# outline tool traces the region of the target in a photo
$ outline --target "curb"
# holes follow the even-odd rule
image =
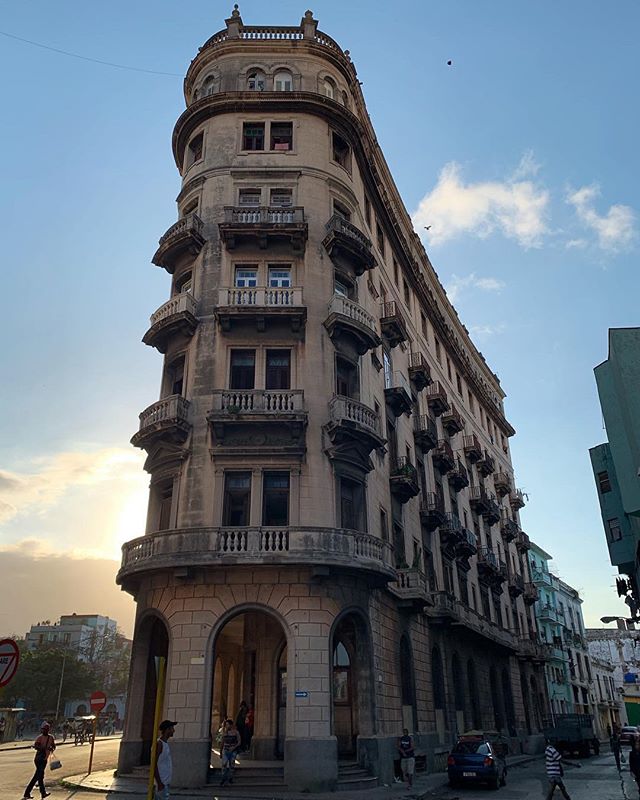
[[[0,754],[4,752],[11,752],[19,750],[28,750],[33,749],[33,744],[24,744],[9,746],[13,743],[10,743],[6,746],[0,746]],[[117,739],[121,739],[122,735],[114,735],[112,736],[96,737],[96,743]],[[60,747],[75,744],[71,739],[66,741],[56,741],[56,749]],[[87,742],[86,744],[91,744]]]

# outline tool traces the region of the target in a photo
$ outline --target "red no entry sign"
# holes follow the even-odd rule
[[[18,668],[20,657],[20,653],[17,645],[15,641],[11,639],[2,639],[0,642],[0,687],[7,685],[13,678]]]
[[[105,693],[101,691],[94,691],[90,697],[90,703],[91,709],[96,715],[105,707],[107,700]]]

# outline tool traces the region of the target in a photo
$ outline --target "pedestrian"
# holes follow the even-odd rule
[[[571,800],[563,781],[563,775],[562,756],[551,743],[548,739],[545,751],[545,761],[547,777],[549,782],[549,787],[546,800],[551,800],[555,792],[555,788],[559,788],[563,797],[567,800]],[[576,763],[575,766],[580,767],[581,765]]]
[[[248,707],[246,702],[242,699],[236,718],[236,726],[240,735],[241,743],[240,752],[244,752],[247,748],[247,739],[246,720],[248,712]]]
[[[24,737],[24,732],[25,724],[24,720],[21,718],[16,721],[16,740],[22,741]]]
[[[409,733],[408,729],[404,727],[402,736],[397,739],[397,748],[400,754],[401,760],[401,769],[403,778],[408,784],[408,789],[412,788],[415,769],[415,754],[413,738]]]
[[[220,785],[224,786],[226,782],[233,783],[233,773],[236,755],[241,745],[241,738],[235,723],[232,718],[225,721],[225,729],[222,736],[220,751],[222,777]]]
[[[640,794],[640,737],[636,736],[634,739],[632,748],[629,754],[629,768],[638,786],[639,796]]]
[[[174,734],[175,722],[167,719],[160,723],[159,729],[160,735],[156,744],[156,755],[154,773],[156,788],[156,800],[169,800],[170,785],[172,777],[172,760],[170,747],[168,741]]]
[[[622,770],[621,769],[621,745],[619,735],[617,728],[614,728],[609,740],[612,753],[613,753],[618,771]]]
[[[0,716],[0,743],[4,742],[4,738],[6,727],[6,720],[4,716]]]
[[[45,771],[48,760],[50,756],[56,748],[54,737],[50,734],[50,727],[49,723],[45,721],[41,727],[41,733],[34,742],[33,747],[37,752],[34,758],[35,770],[34,775],[24,791],[23,800],[31,800],[32,797],[31,792],[37,782],[42,798],[48,797],[50,793],[46,791],[44,783]]]

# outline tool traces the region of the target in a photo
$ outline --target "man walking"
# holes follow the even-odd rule
[[[235,759],[237,752],[241,745],[241,738],[233,719],[227,719],[225,722],[225,727],[222,735],[220,751],[222,778],[220,785],[223,786],[228,782],[233,784],[233,771],[235,764]]]
[[[415,755],[413,738],[409,733],[408,729],[404,728],[402,736],[398,738],[397,746],[401,759],[401,769],[404,779],[408,785],[408,789],[412,788],[414,772],[415,772]]]
[[[567,800],[571,800],[563,781],[563,771],[561,754],[553,746],[549,740],[547,740],[547,746],[545,752],[545,761],[547,777],[549,782],[549,789],[547,795],[546,800],[551,800],[555,792],[555,788],[559,788],[563,797]],[[581,767],[577,762],[574,766]]]
[[[49,757],[56,747],[54,738],[50,733],[50,726],[48,722],[43,722],[41,729],[41,733],[34,742],[33,747],[37,752],[34,758],[35,770],[34,775],[24,791],[23,800],[32,800],[31,792],[37,782],[42,799],[48,797],[50,793],[46,791],[44,783],[45,770]]]
[[[618,771],[622,770],[621,769],[621,747],[619,735],[617,727],[614,727],[613,731],[610,737],[610,744],[611,750],[614,755],[616,764]]]
[[[161,722],[159,727],[160,735],[157,741],[155,767],[154,772],[156,787],[156,800],[169,800],[170,785],[172,777],[172,760],[170,748],[168,741],[174,734],[175,722],[169,720],[165,720]]]

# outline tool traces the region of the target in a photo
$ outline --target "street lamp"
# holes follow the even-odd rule
[[[630,624],[640,621],[637,617],[633,617],[627,618],[620,616],[604,616],[599,619],[603,624],[607,624],[618,621],[623,621]]]

